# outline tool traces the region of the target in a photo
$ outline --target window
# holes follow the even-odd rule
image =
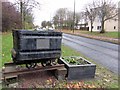
[[[99,30],[99,26],[97,26],[98,31]]]
[[[114,26],[114,29],[116,29],[116,26]]]
[[[92,25],[92,30],[94,28]]]
[[[101,26],[97,26],[97,29],[100,30],[101,28]]]
[[[114,21],[117,21],[117,19],[114,19]]]

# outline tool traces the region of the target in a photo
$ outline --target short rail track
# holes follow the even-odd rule
[[[14,77],[18,78],[18,76],[23,74],[34,73],[42,71],[51,71],[63,69],[65,68],[64,65],[65,64],[58,64],[51,66],[42,67],[41,65],[37,65],[35,68],[27,69],[26,67],[22,66],[15,65],[15,64],[11,62],[12,63],[5,63],[4,66],[5,66],[2,72],[3,76],[2,74],[3,78],[2,79],[4,83],[8,83],[7,80],[10,79],[14,78]]]

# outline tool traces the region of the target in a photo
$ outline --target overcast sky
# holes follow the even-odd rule
[[[40,10],[34,10],[34,18],[35,16],[34,20],[34,24],[39,25],[40,26],[42,21],[47,20],[45,21],[50,21],[54,15],[57,9],[62,8],[67,8],[73,11],[74,9],[74,0],[36,0],[36,1],[40,2],[41,6]],[[76,12],[80,12],[80,11],[84,10],[85,5],[92,2],[93,0],[75,0],[76,4]],[[112,0],[116,3],[119,1],[120,1],[120,0]],[[10,0],[12,2],[15,0]],[[96,1],[97,1],[99,0],[94,0]]]

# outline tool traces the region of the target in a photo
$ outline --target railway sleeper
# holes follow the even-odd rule
[[[2,82],[3,80],[2,85],[4,87],[16,87],[18,85],[19,79],[18,75],[14,75],[14,76],[3,77],[3,78]]]

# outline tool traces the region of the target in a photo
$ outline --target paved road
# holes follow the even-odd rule
[[[97,63],[100,64],[105,67],[112,71],[112,72],[117,73],[118,73],[118,46],[119,45],[110,43],[97,40],[86,38],[78,36],[66,34],[63,34],[63,42],[62,40],[63,44],[64,44],[80,52],[86,56],[87,57],[88,57],[93,60]]]

